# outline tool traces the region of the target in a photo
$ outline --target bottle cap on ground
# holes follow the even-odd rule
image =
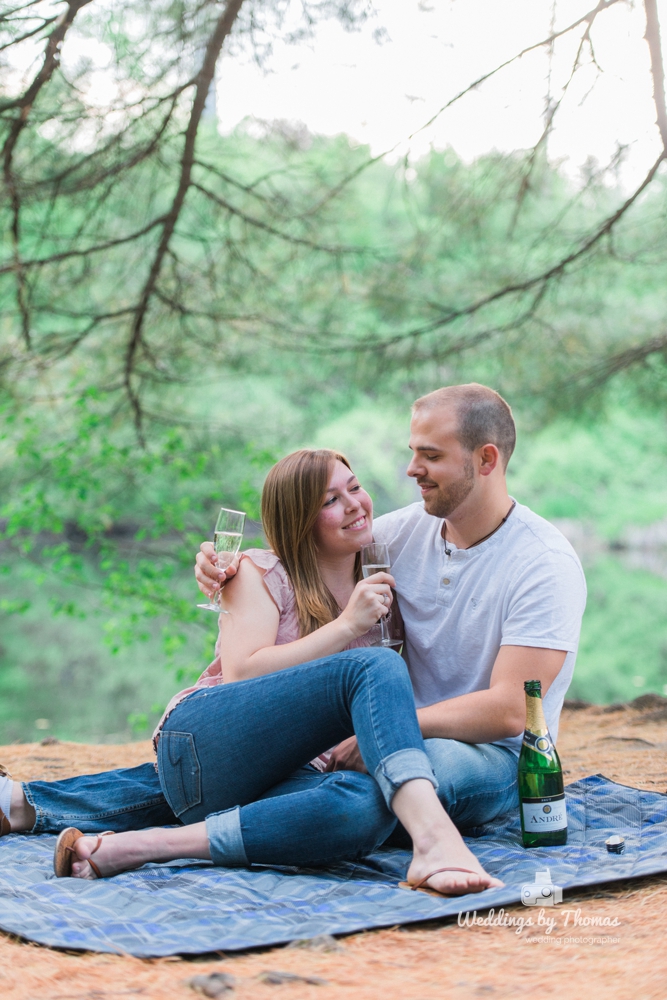
[[[611,835],[605,842],[606,849],[609,853],[622,854],[625,849],[625,841],[623,837],[619,835]]]

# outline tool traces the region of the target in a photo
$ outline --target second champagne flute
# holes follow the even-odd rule
[[[219,569],[224,570],[230,565],[234,557],[238,553],[243,536],[244,526],[246,516],[244,512],[221,508],[216,524],[214,534],[214,546],[217,557],[217,565]],[[221,594],[223,587],[221,586],[208,603],[198,604],[198,607],[219,613],[228,614],[220,605]]]
[[[386,543],[371,543],[361,547],[362,572],[365,579],[376,573],[383,572],[390,573],[390,561],[388,547]],[[392,638],[389,633],[385,616],[380,616],[381,636],[379,645],[385,647],[398,646],[402,645],[402,640]]]

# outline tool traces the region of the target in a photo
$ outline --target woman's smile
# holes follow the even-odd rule
[[[367,519],[365,513],[349,524],[343,526],[343,530],[361,530],[365,528],[367,523]]]

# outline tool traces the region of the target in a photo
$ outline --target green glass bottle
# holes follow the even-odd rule
[[[541,681],[534,680],[525,682],[524,686],[526,697],[526,724],[518,767],[518,779],[523,846],[527,848],[563,845],[567,842],[567,822],[562,769],[558,755],[548,730],[543,710],[541,695]]]

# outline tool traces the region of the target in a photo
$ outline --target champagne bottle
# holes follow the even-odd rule
[[[518,767],[518,779],[523,846],[527,848],[562,845],[567,842],[567,822],[562,770],[558,755],[548,730],[542,706],[540,680],[526,681],[524,685],[526,697],[526,724]]]

